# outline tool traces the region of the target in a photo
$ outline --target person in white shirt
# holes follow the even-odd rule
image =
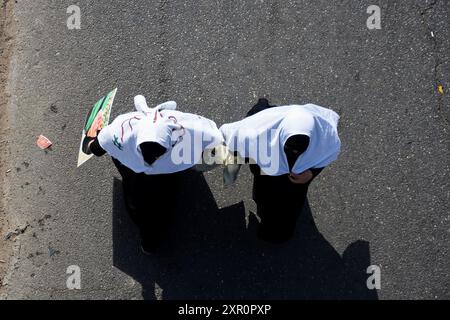
[[[176,111],[176,102],[170,101],[151,109],[147,105],[145,98],[140,95],[134,98],[136,111],[120,115],[114,121],[99,132],[96,138],[89,142],[89,151],[98,157],[108,153],[121,174],[126,206],[133,220],[140,229],[142,250],[146,253],[154,252],[159,246],[174,213],[176,201],[174,201],[179,185],[180,177],[183,171],[187,170],[202,162],[205,150],[212,150],[215,146],[223,143],[223,136],[213,121],[197,115]]]
[[[227,147],[231,153],[250,162],[250,169],[254,176],[253,191],[253,198],[257,205],[257,214],[262,219],[258,227],[258,237],[272,243],[282,243],[288,241],[293,236],[298,217],[305,203],[309,184],[323,169],[337,159],[341,144],[337,129],[339,117],[334,111],[313,104],[280,106],[271,106],[266,99],[260,99],[243,120],[223,125],[220,129],[224,136]]]

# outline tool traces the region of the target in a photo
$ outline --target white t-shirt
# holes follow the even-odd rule
[[[238,151],[241,157],[249,158],[257,163],[265,174],[275,176],[289,173],[289,166],[284,150],[284,145],[289,137],[299,134],[307,135],[311,140],[306,151],[300,155],[293,167],[292,172],[298,174],[312,168],[323,168],[338,158],[341,143],[338,134],[337,128],[339,117],[334,111],[312,104],[306,105],[293,105],[269,108],[255,114],[240,121],[223,125],[220,129],[225,138],[225,142],[231,151]]]
[[[157,174],[167,174],[182,171],[190,168],[201,161],[204,150],[212,148],[217,145],[223,143],[223,137],[216,124],[212,120],[193,114],[180,112],[175,110],[160,110],[156,109],[141,109],[141,111],[127,113],[119,116],[99,133],[98,140],[101,147],[111,156],[116,159],[136,173]],[[151,166],[144,161],[139,145],[144,142],[156,142],[168,149],[166,153],[156,160]]]

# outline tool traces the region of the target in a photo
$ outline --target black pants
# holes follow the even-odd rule
[[[125,202],[127,210],[131,218],[139,229],[143,246],[147,249],[156,249],[167,234],[169,226],[175,213],[176,207],[176,199],[182,173],[178,173],[155,175],[147,175],[143,173],[136,173],[113,158],[114,163],[122,177],[122,182]]]
[[[254,175],[253,192],[253,198],[257,205],[257,215],[261,218],[261,222],[258,227],[258,237],[263,240],[273,243],[284,243],[292,238],[296,227],[297,221],[306,201],[308,188],[311,182],[304,184],[295,184],[290,181],[287,174],[279,176],[272,176],[260,175],[259,168],[257,165],[251,165],[251,170]]]

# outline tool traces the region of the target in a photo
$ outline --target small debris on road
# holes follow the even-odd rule
[[[52,112],[56,114],[57,112],[58,114],[58,109],[56,105],[57,104],[51,104],[50,109]]]
[[[40,148],[44,150],[45,149],[49,149],[47,148],[51,147],[52,143],[49,139],[42,135],[40,135],[37,140],[37,144]]]
[[[24,224],[26,225],[19,226],[13,231],[7,233],[5,237],[4,238],[5,242],[7,240],[10,240],[12,237],[25,233],[25,232],[29,226],[29,224]]]
[[[56,250],[50,247],[48,247],[49,253],[49,257],[54,257],[52,256],[60,254],[60,251],[58,250]]]
[[[444,89],[442,85],[439,85],[438,88],[438,92],[442,95],[444,95]]]

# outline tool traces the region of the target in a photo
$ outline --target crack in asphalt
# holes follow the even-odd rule
[[[439,76],[439,70],[442,65],[449,61],[449,59],[445,60],[442,60],[439,54],[438,48],[440,47],[438,40],[434,31],[431,27],[429,21],[429,13],[432,13],[438,3],[438,0],[434,0],[425,8],[421,9],[420,14],[422,18],[422,24],[425,25],[427,31],[431,36],[433,50],[432,51],[433,56],[435,61],[433,71],[433,77],[434,81],[433,86],[433,94],[436,94],[437,88],[442,85],[443,81]],[[437,110],[439,115],[448,127],[450,127],[450,121],[445,116],[443,110],[444,107],[443,96],[442,94],[438,93],[437,98]]]
[[[420,14],[423,16],[424,15],[429,11],[434,9],[435,5],[437,4],[438,0],[435,0],[431,2],[430,5],[429,5],[423,9],[422,9]]]

